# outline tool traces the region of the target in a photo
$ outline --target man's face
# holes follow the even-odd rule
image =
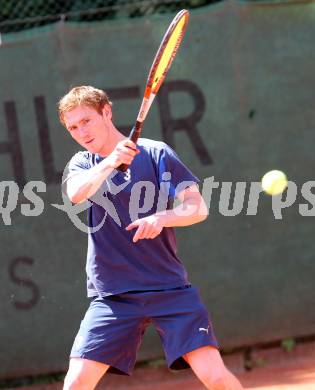
[[[76,142],[93,154],[102,152],[106,146],[112,122],[111,121],[111,108],[108,104],[103,108],[102,115],[92,108],[84,105],[81,105],[65,113],[63,118],[67,129]]]

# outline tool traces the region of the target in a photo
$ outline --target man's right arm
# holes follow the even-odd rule
[[[135,157],[139,152],[136,148],[135,143],[128,139],[124,139],[118,143],[112,153],[101,161],[100,163],[91,168],[72,175],[66,181],[66,193],[72,203],[79,203],[83,202],[94,195],[98,190],[106,179],[112,172],[116,168],[122,164],[130,165]]]

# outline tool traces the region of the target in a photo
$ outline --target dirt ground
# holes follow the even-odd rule
[[[257,350],[252,353],[250,359],[251,370],[245,369],[245,364],[244,355],[240,353],[223,357],[227,366],[239,379],[246,390],[315,390],[315,342],[298,344],[290,353],[280,348],[266,349]],[[104,377],[97,387],[97,390],[120,390],[124,389],[131,390],[202,390],[206,388],[194,377],[190,369],[177,372],[171,372],[165,367],[163,362],[156,363],[136,367],[132,376],[128,377],[113,375],[110,374]],[[58,382],[50,385],[38,385],[19,388],[21,390],[58,390],[62,389],[62,383]]]

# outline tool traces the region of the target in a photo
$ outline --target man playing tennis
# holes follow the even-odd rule
[[[176,243],[173,227],[186,226],[203,221],[207,216],[207,208],[196,186],[198,180],[179,159],[173,150],[164,143],[141,138],[136,145],[116,129],[112,121],[111,103],[104,91],[88,86],[72,88],[59,102],[60,120],[74,139],[86,150],[75,154],[69,163],[64,182],[67,195],[74,204],[89,200],[93,203],[88,211],[89,226],[87,262],[87,289],[91,302],[77,335],[71,351],[69,369],[64,382],[64,389],[94,389],[101,378],[107,371],[120,374],[131,374],[143,333],[148,325],[153,323],[162,340],[168,366],[173,369],[191,368],[207,389],[220,390],[241,390],[242,386],[223,364],[208,313],[199,296],[197,289],[190,285],[184,266],[176,254]],[[111,207],[111,213],[99,203],[99,193]],[[125,173],[115,170],[122,164],[131,165]],[[172,204],[176,198],[180,203],[176,207]],[[142,186],[146,188],[145,192],[139,190]],[[151,200],[151,208],[147,207]]]

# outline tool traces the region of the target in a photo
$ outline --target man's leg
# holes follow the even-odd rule
[[[187,353],[183,357],[190,366],[200,381],[205,385],[207,389],[214,390],[242,390],[243,388],[239,381],[228,371],[223,362],[219,352],[215,347],[206,346]]]
[[[106,372],[108,370],[109,366],[105,364],[98,362],[86,359],[78,358],[71,358],[68,371],[64,381],[64,390],[93,390],[96,386],[99,381]]]

